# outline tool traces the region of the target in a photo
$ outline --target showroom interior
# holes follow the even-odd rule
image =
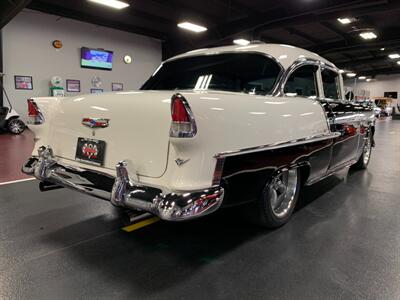
[[[200,1],[184,0],[5,0],[0,5],[0,299],[11,299],[398,299],[400,295],[400,218],[400,100],[400,0],[206,0]]]

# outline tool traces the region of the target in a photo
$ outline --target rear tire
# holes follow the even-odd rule
[[[7,125],[8,130],[13,134],[20,134],[25,130],[26,126],[24,122],[17,118],[10,119]]]
[[[370,134],[366,139],[365,142],[363,149],[363,151],[359,159],[356,164],[352,165],[357,169],[367,169],[371,157],[372,149],[372,138]]]
[[[252,203],[251,206],[247,207],[247,216],[251,222],[255,223],[258,225],[269,228],[274,228],[279,227],[287,223],[291,216],[296,205],[299,195],[301,185],[300,170],[296,168],[280,171],[272,176],[265,186],[256,202]]]

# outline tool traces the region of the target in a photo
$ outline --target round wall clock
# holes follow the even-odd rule
[[[124,61],[126,64],[130,64],[132,61],[132,60],[131,56],[127,55],[124,56]]]
[[[53,47],[57,49],[61,49],[63,46],[62,42],[59,40],[54,40],[52,43]]]

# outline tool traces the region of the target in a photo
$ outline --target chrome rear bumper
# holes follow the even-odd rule
[[[32,175],[41,181],[43,185],[53,185],[69,188],[99,198],[109,201],[114,205],[131,209],[149,212],[160,217],[161,219],[171,221],[178,221],[196,218],[206,215],[215,211],[221,206],[224,196],[224,189],[221,187],[215,187],[200,191],[195,191],[184,193],[171,193],[165,194],[159,189],[132,182],[129,176],[126,163],[123,161],[118,163],[116,167],[116,177],[106,174],[91,170],[58,164],[54,158],[51,147],[41,147],[38,152],[38,156],[33,156],[23,165],[22,170],[25,174]]]

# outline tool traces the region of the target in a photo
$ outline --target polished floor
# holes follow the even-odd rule
[[[290,222],[282,228],[271,231],[252,226],[241,220],[238,210],[226,210],[218,214],[189,223],[174,224],[159,222],[130,233],[121,230],[121,221],[108,203],[63,189],[40,194],[36,181],[24,182],[0,186],[0,299],[303,299],[400,299],[400,121],[380,120],[376,132],[376,146],[369,169],[331,177],[303,191],[300,205]]]

